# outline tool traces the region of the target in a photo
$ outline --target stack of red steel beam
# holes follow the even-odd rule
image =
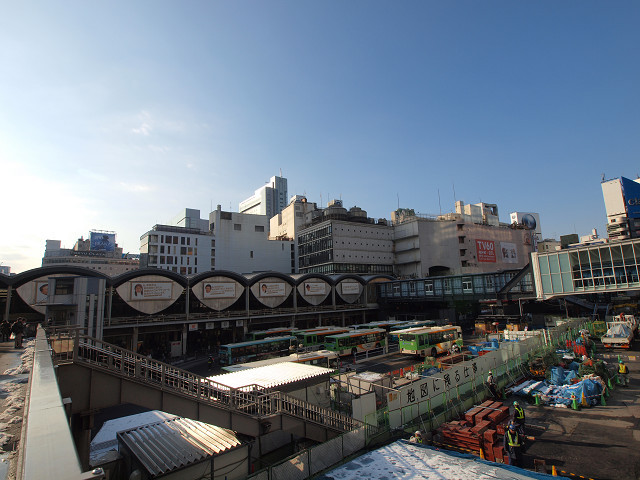
[[[505,425],[509,417],[509,407],[499,402],[488,400],[480,405],[471,409],[465,413],[463,419],[442,424],[438,429],[444,445],[453,447],[478,455],[482,448],[485,460],[503,462],[503,448],[502,441]]]

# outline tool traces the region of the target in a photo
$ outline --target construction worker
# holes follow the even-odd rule
[[[491,370],[488,373],[487,382],[486,382],[490,392],[494,399],[500,399],[500,395],[498,391],[498,386],[496,381]]]
[[[522,448],[521,437],[513,423],[509,423],[508,429],[505,432],[504,439],[504,449],[509,457],[509,464],[514,466],[521,467],[522,465]]]
[[[409,441],[412,443],[422,444],[424,443],[423,439],[422,434],[420,431],[416,431]]]
[[[620,379],[623,386],[628,386],[629,382],[628,374],[629,372],[628,368],[621,358],[619,362],[618,374]]]
[[[520,406],[518,401],[513,401],[514,410],[512,420],[512,422],[515,426],[523,441],[523,446],[524,448],[525,432],[525,413],[522,407]]]

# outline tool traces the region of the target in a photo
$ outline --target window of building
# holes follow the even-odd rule
[[[460,249],[459,252],[460,252],[460,256],[465,256],[466,254],[466,249]]]
[[[185,255],[187,254],[187,250],[186,247],[181,247],[180,249],[180,253],[181,255]]]
[[[264,231],[264,226],[262,225],[255,225],[255,232],[264,232],[265,230]]]
[[[166,263],[165,260],[165,256],[160,256],[160,264],[164,264]]]
[[[463,229],[463,224],[457,224],[457,229],[458,231],[462,231]]]
[[[186,241],[188,246],[189,244],[190,246],[190,237],[187,237]]]
[[[250,258],[254,258],[254,252],[252,251],[250,251]]]
[[[215,258],[211,258],[211,262],[209,263],[211,263],[211,267],[214,267],[215,265]]]
[[[160,236],[161,240],[161,243],[164,243],[164,235],[162,235]]]
[[[68,295],[73,294],[74,290],[74,278],[56,278],[55,281],[55,295]],[[100,267],[97,268],[100,269]]]
[[[234,224],[234,230],[237,231],[241,231],[241,224]]]
[[[462,286],[463,292],[468,293],[473,293],[472,280],[470,277],[463,277],[462,280]]]
[[[171,256],[167,257],[167,262],[165,263],[169,264],[173,264],[173,258],[174,257]]]
[[[211,242],[211,247],[215,247],[215,239],[212,239]]]
[[[459,244],[463,244],[465,241],[465,236],[458,236],[458,238]]]
[[[165,248],[162,244],[160,247],[160,252],[161,254],[165,253]]]
[[[183,245],[185,245],[186,241],[185,237],[180,237],[181,243]]]

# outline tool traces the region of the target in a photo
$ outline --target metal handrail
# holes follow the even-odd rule
[[[361,422],[340,413],[314,405],[281,392],[253,384],[232,388],[212,380],[100,340],[75,331],[72,335],[61,333],[49,337],[54,361],[59,363],[74,362],[89,364],[94,368],[110,371],[120,376],[151,384],[164,390],[169,390],[224,409],[236,411],[252,416],[261,417],[278,414],[286,414],[326,426],[330,428],[346,431],[362,426]]]

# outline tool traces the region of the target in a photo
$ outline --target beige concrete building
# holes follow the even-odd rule
[[[428,276],[465,274],[494,272],[505,269],[516,269],[524,267],[529,261],[529,255],[533,248],[531,234],[529,230],[498,222],[497,206],[492,204],[478,204],[466,209],[462,202],[457,202],[455,213],[438,216],[430,216],[416,215],[412,210],[400,210],[393,213],[395,250],[394,255],[394,273],[400,277],[424,278]]]

